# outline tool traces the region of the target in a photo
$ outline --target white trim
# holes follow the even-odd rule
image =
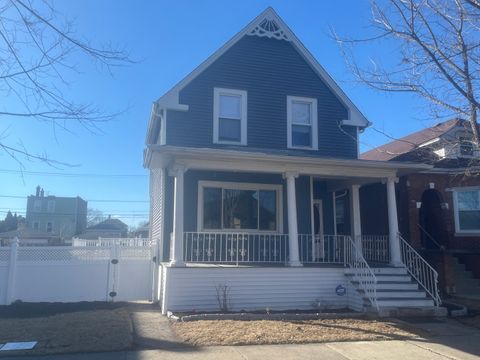
[[[201,180],[198,181],[197,210],[197,231],[203,231],[228,232],[232,231],[250,233],[248,232],[257,233],[283,233],[283,205],[282,201],[283,195],[283,186],[280,184],[271,184],[257,183],[239,182],[217,181]],[[228,189],[249,190],[270,190],[276,192],[276,201],[277,205],[276,214],[277,229],[275,231],[255,229],[223,229],[223,202],[222,205],[222,210],[221,223],[222,229],[203,229],[203,191],[205,187],[214,187],[223,189],[228,188]]]
[[[213,115],[213,143],[218,144],[246,145],[247,145],[247,104],[248,100],[247,95],[247,91],[243,90],[234,89],[218,88],[214,88]],[[239,96],[241,100],[241,104],[240,108],[241,114],[240,120],[241,124],[240,128],[241,132],[240,137],[240,141],[225,141],[219,139],[219,114],[220,100],[219,102],[220,95],[228,95]]]
[[[335,237],[337,234],[337,227],[336,210],[336,191],[333,191],[332,194],[332,202],[333,218],[333,222],[334,232],[333,230]]]
[[[190,148],[185,147],[152,145],[148,147],[152,155],[147,166],[153,168],[169,166],[174,162],[181,163],[191,169],[222,170],[270,173],[283,173],[287,171],[295,171],[307,175],[336,177],[343,176],[350,178],[366,177],[374,179],[408,175],[410,173],[432,168],[432,166],[424,164],[348,159],[298,156],[290,156],[265,153],[224,149]]]
[[[297,149],[318,150],[318,103],[316,98],[312,98],[292,96],[287,96],[287,147],[293,149]],[[301,102],[310,104],[311,114],[311,122],[310,126],[311,130],[311,146],[294,146],[292,143],[292,125],[309,126],[304,124],[293,124],[292,107],[292,102]]]
[[[167,128],[166,130],[167,118],[167,114],[168,110],[164,109],[160,115],[160,119],[161,123],[160,128],[160,133],[159,142],[161,145],[165,145],[166,143],[166,134]]]
[[[313,178],[314,177],[310,176],[310,203],[311,221],[311,231],[312,239],[314,236],[314,214],[313,209],[315,198],[314,200],[313,185]]]
[[[458,198],[458,192],[470,192],[474,191],[478,192],[480,197],[480,187],[476,186],[472,186],[470,187],[457,187],[451,189],[453,197],[453,210],[454,214],[455,232],[454,236],[458,236],[479,235],[480,233],[480,228],[471,230],[464,230],[460,229],[459,213]]]
[[[266,18],[273,19],[282,29],[285,35],[317,74],[348,109],[348,118],[343,121],[343,125],[366,127],[371,124],[333,79],[314,57],[305,47],[297,37],[270,6],[259,15],[226,43],[166,93],[156,101],[159,107],[188,111],[188,105],[179,103],[179,92],[227,51],[242,38],[253,30]],[[153,128],[149,126],[149,129]]]

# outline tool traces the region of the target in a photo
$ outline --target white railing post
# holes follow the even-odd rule
[[[6,299],[6,304],[9,305],[15,301],[16,276],[17,268],[18,250],[19,244],[19,240],[16,236],[10,244],[10,255],[9,262],[8,277],[7,284]]]
[[[401,266],[402,264],[400,245],[400,240],[398,236],[399,231],[398,224],[398,220],[395,189],[395,184],[396,178],[388,178],[386,183],[387,187],[388,216],[389,230],[390,261],[391,265],[396,266]]]
[[[184,266],[183,247],[183,241],[184,233],[183,235],[184,213],[184,174],[186,170],[185,167],[177,166],[170,170],[171,175],[175,177],[174,184],[174,204],[173,227],[173,240],[170,245],[171,249],[171,259],[170,266]]]
[[[298,230],[297,215],[296,192],[295,179],[298,177],[298,173],[292,172],[285,172],[284,177],[287,181],[287,203],[288,223],[289,245],[289,266],[302,266],[302,265],[299,259],[299,251]]]

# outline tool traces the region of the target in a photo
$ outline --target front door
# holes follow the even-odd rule
[[[325,255],[324,252],[324,239],[323,234],[324,236],[323,215],[323,205],[322,200],[315,200],[313,204],[313,230],[314,235],[312,238],[313,242],[312,246],[313,250],[313,256],[315,260],[323,259]]]

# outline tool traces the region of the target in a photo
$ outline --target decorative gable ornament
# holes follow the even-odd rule
[[[291,41],[291,40],[286,33],[277,23],[274,19],[269,16],[260,21],[251,31],[249,31],[247,35],[254,36],[273,38],[279,40]]]

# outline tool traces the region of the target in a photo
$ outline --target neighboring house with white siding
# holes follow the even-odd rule
[[[436,284],[436,272],[423,266],[425,262],[398,234],[395,185],[397,177],[430,168],[430,165],[359,160],[358,137],[370,123],[275,12],[269,7],[185,78],[154,103],[147,134],[144,164],[150,171],[150,193],[151,197],[150,236],[158,245],[159,277],[158,291],[163,311],[218,310],[218,288],[227,285],[230,309],[308,309],[314,307],[346,307],[362,311],[370,310],[426,309],[435,313],[440,302]],[[385,233],[363,232],[375,221],[367,212],[369,196],[383,196],[387,199],[383,211],[389,214]],[[382,184],[378,194],[368,193],[369,184]]]

